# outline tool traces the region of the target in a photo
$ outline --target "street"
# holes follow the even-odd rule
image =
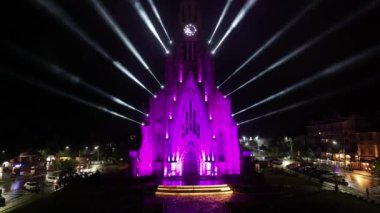
[[[21,176],[17,177],[13,180],[7,180],[0,182],[0,188],[2,191],[2,195],[6,200],[6,205],[0,208],[0,212],[7,212],[24,205],[49,195],[54,191],[54,187],[52,183],[46,182],[46,175],[53,175],[58,172],[48,172],[47,174],[39,175],[28,177]],[[40,191],[35,192],[31,192],[24,189],[23,186],[26,181],[34,181],[38,182],[40,187]]]
[[[349,186],[363,192],[365,192],[366,188],[380,187],[380,178],[371,176],[370,174],[363,171],[359,171],[355,170],[350,172],[342,171],[340,173],[345,176],[345,180],[348,182],[348,186]]]
[[[339,188],[340,191],[345,192],[356,195],[366,197],[366,189],[369,189],[370,198],[380,203],[380,177],[375,177],[371,175],[367,172],[358,170],[349,171],[341,169],[342,170],[335,170],[336,173],[344,177],[345,181],[349,184],[346,186],[340,185]],[[334,190],[334,184],[326,181],[325,180],[323,188],[329,190]],[[287,170],[286,166],[297,161],[292,160],[285,160],[280,167]]]

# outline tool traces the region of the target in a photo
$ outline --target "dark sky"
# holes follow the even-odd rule
[[[60,147],[65,144],[80,145],[109,142],[126,143],[130,134],[139,134],[139,126],[135,124],[55,95],[5,75],[4,72],[23,76],[44,82],[138,120],[142,121],[142,116],[74,86],[69,85],[52,76],[27,56],[23,56],[14,51],[17,47],[60,66],[90,83],[124,100],[137,108],[147,111],[149,94],[112,66],[113,65],[33,1],[15,0],[3,2],[0,8],[1,45],[0,78],[0,149],[14,150],[39,147],[55,139]],[[296,109],[247,124],[240,127],[240,134],[257,134],[271,136],[286,134],[304,134],[307,122],[313,119],[319,119],[337,114],[366,113],[372,115],[379,114],[379,97],[380,85],[376,78],[379,72],[379,54],[359,64],[351,66],[342,73],[309,86],[292,94],[237,116],[237,121],[243,121],[334,89],[368,79],[376,79],[364,87],[356,90],[351,89],[343,94]],[[232,107],[235,112],[315,73],[331,64],[379,43],[379,5],[338,31],[261,79],[232,95]],[[215,56],[216,79],[219,84],[257,49],[308,4],[309,0],[261,0],[254,6],[221,46]],[[221,91],[225,93],[235,88],[292,50],[306,42],[369,2],[365,0],[322,0],[314,10],[310,12],[299,22],[237,75],[222,87]],[[77,24],[114,58],[124,64],[139,79],[153,91],[159,91],[157,84],[97,13],[88,0],[52,0],[64,9]],[[103,0],[104,5],[125,33],[129,37],[158,78],[163,81],[164,75],[165,55],[158,42],[140,19],[128,0]],[[221,0],[201,0],[201,11],[203,20],[202,31],[206,42],[215,26],[225,2]],[[171,37],[175,38],[178,31],[178,16],[179,0],[154,0]],[[215,42],[220,39],[246,0],[235,0],[232,5],[215,37]],[[153,15],[146,0],[143,3],[165,43],[167,39]]]

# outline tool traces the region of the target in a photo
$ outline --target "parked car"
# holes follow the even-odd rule
[[[0,195],[0,206],[5,206],[5,198],[4,197]]]
[[[50,183],[56,183],[59,177],[55,176],[47,176],[46,181]]]
[[[337,173],[328,172],[330,173],[323,174],[320,178],[325,181],[333,183],[337,183],[343,185],[348,185],[348,184],[343,176],[339,175],[335,174]]]
[[[283,161],[282,163],[282,160],[278,159],[274,159],[270,161],[271,164],[276,165],[282,165]]]
[[[31,191],[39,191],[40,189],[40,187],[38,183],[36,182],[25,182],[24,187],[24,189]]]
[[[300,167],[300,163],[296,162],[295,162],[293,163],[292,163],[286,166],[288,169],[295,170],[299,167]]]

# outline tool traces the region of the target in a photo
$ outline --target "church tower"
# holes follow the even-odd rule
[[[206,40],[203,36],[201,26],[200,8],[196,0],[181,0],[178,29],[173,51],[167,58],[165,70],[165,89],[159,92],[156,98],[150,98],[150,115],[147,122],[142,128],[142,146],[138,153],[136,176],[154,175],[168,177],[178,177],[221,176],[227,174],[240,174],[240,151],[238,141],[237,126],[231,115],[231,106],[230,99],[226,98],[216,89],[214,77],[214,69],[212,59],[206,46]]]

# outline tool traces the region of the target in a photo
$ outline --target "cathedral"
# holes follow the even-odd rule
[[[140,176],[155,175],[161,177],[192,177],[219,176],[235,174],[240,174],[240,152],[238,140],[238,127],[231,114],[231,100],[218,91],[215,84],[213,60],[205,38],[202,34],[199,6],[196,0],[182,0],[180,5],[178,30],[177,37],[173,45],[174,51],[167,55],[165,71],[165,88],[149,100],[149,116],[142,128],[142,144],[140,149],[136,154],[136,167],[135,175]]]

